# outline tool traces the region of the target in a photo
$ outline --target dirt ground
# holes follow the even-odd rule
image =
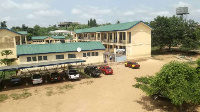
[[[139,89],[132,87],[136,82],[134,77],[139,77],[143,76],[152,75],[159,71],[164,64],[172,60],[175,60],[174,56],[159,57],[159,56],[152,59],[138,61],[142,68],[138,69],[133,69],[124,67],[124,63],[110,63],[110,65],[114,71],[114,75],[103,75],[99,78],[83,79],[80,81],[65,81],[61,83],[48,84],[29,87],[26,90],[33,95],[25,99],[14,100],[11,98],[5,101],[0,103],[0,112],[148,112],[146,111],[154,112],[173,111],[170,106],[167,107],[166,105],[171,105],[167,102],[161,102],[152,100],[152,98],[147,96]],[[24,88],[20,89],[16,89],[7,91],[2,91],[0,94],[7,94],[9,95],[13,93],[21,93],[24,89]],[[68,88],[64,88],[65,85],[69,85],[72,86]]]

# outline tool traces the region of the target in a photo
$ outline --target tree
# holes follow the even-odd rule
[[[92,17],[89,21],[88,19],[88,26],[93,27],[95,27],[99,25],[96,23],[96,19],[92,19]]]
[[[198,49],[200,46],[200,42],[199,44],[200,40],[200,27],[198,27],[198,23],[193,20],[188,20],[190,21],[186,21],[185,24],[185,34],[184,34],[181,42],[181,46],[180,48],[185,51],[187,52],[191,50]]]
[[[13,52],[10,50],[3,50],[1,53],[2,56],[6,55],[6,59],[7,57],[7,56],[12,54]]]
[[[8,59],[7,56],[12,54],[12,51],[10,50],[3,50],[1,53],[2,56],[6,55],[6,58],[0,60],[0,64],[3,64],[9,66],[13,63],[14,60],[12,59]]]
[[[73,37],[72,36],[71,34],[67,34],[65,37],[65,39],[69,39]]]
[[[116,24],[120,24],[120,22],[121,21],[117,20]]]
[[[152,35],[152,46],[157,46],[161,49],[167,45],[170,51],[173,44],[174,45],[180,44],[180,40],[182,39],[184,33],[183,32],[185,31],[184,26],[184,22],[183,18],[174,16],[170,17],[158,16],[158,17],[153,20],[155,21],[150,22],[150,26],[154,27],[153,28]]]
[[[4,22],[1,22],[1,28],[7,28],[6,21],[2,21]]]
[[[147,77],[136,78],[137,82],[138,83],[134,85],[134,87],[142,89],[148,95],[153,95],[158,93],[170,99],[172,104],[182,107],[183,104],[186,103],[192,103],[196,104],[200,103],[200,96],[199,98],[200,92],[200,77],[197,73],[195,68],[191,67],[188,65],[184,63],[173,61],[168,64],[164,65],[160,71],[155,76]]]

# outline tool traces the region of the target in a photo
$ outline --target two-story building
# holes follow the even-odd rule
[[[107,52],[114,52],[114,48],[119,49],[124,49],[128,60],[129,59],[136,57],[150,57],[151,55],[151,32],[152,28],[143,22],[141,21],[134,21],[136,22],[131,22],[116,24],[109,25],[96,27],[89,28],[83,29],[79,29],[75,30],[74,39],[75,42],[90,41],[100,41],[105,47]]]
[[[1,56],[3,55],[0,55],[0,59],[8,58],[6,59],[12,59],[16,60],[13,64],[17,64],[17,58],[16,46],[18,45],[27,44],[27,32],[25,31],[16,32],[7,28],[0,28],[0,53],[5,50],[9,50],[13,53],[12,54],[5,56],[7,55]],[[0,64],[0,66],[4,66],[2,65]]]

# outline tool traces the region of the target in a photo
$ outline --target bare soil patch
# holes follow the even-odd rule
[[[149,111],[152,112],[175,111],[173,107],[169,102],[165,101],[154,101],[151,97],[147,96],[139,89],[132,87],[136,82],[134,77],[153,75],[160,70],[163,65],[172,60],[178,60],[174,56],[168,55],[166,56],[157,56],[152,59],[140,60],[139,63],[141,65],[141,69],[133,69],[124,67],[124,63],[111,63],[110,67],[112,67],[114,71],[114,75],[103,75],[99,78],[83,79],[79,81],[66,81],[61,83],[45,84],[28,87],[28,92],[32,93],[32,95],[24,99],[14,100],[10,98],[0,103],[0,112],[53,112],[145,112]],[[16,93],[20,93],[24,90],[21,88],[17,88],[13,90],[12,89],[5,91],[1,91],[0,94],[5,94],[10,95]]]

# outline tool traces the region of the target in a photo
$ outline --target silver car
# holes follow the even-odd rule
[[[40,74],[33,74],[32,77],[32,83],[35,84],[41,84],[43,82],[42,77]]]
[[[78,71],[79,70],[73,69],[69,69],[68,71],[67,69],[67,74],[69,79],[80,79],[80,75]]]

